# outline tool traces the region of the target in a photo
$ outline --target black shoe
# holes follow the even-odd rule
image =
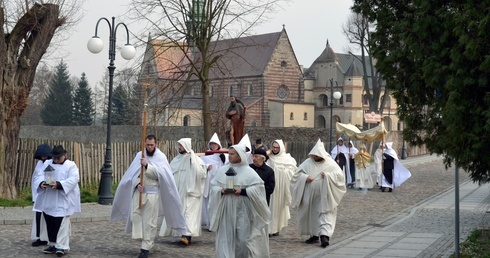
[[[309,244],[318,243],[319,241],[319,237],[317,236],[311,236],[310,238],[305,241],[305,243]]]
[[[56,252],[55,252],[57,256],[58,257],[62,257],[64,254],[64,250],[59,248],[56,248]]]
[[[141,249],[141,251],[138,257],[139,258],[148,258],[149,250]]]
[[[383,186],[381,189],[382,192],[385,192],[385,188]]]
[[[191,244],[191,236],[188,236],[182,235],[181,240],[180,238],[180,242],[184,245],[187,246]]]
[[[39,246],[46,245],[49,243],[46,241],[42,241],[39,239],[38,239],[32,243],[32,246],[36,247]]]
[[[321,242],[321,246],[324,247],[328,246],[329,244],[329,237],[325,235],[321,235],[320,238]]]
[[[277,233],[272,234],[272,236],[279,236],[279,232],[275,232]]]
[[[53,254],[57,251],[56,250],[55,246],[48,246],[47,248],[43,250],[43,253],[49,254]]]
[[[394,190],[391,188],[389,188],[389,192],[392,192]]]

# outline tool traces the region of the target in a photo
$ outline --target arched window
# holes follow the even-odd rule
[[[254,127],[258,126],[257,125],[257,123],[254,119],[254,122],[253,120],[251,126]]]
[[[325,107],[329,106],[328,100],[328,96],[324,95],[322,95],[322,105]]]
[[[188,115],[184,116],[183,121],[183,126],[189,126],[190,124],[190,117],[191,116]]]
[[[290,114],[290,120],[294,120],[294,114],[292,111]]]
[[[304,120],[308,120],[308,116],[307,112],[304,112]]]
[[[251,82],[248,86],[248,91],[247,89],[248,95],[248,96],[252,96],[253,94],[253,85]]]

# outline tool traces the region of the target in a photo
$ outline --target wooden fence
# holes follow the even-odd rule
[[[80,176],[80,186],[83,187],[95,184],[99,185],[100,177],[100,171],[104,164],[105,150],[105,144],[97,143],[86,143],[71,141],[60,141],[20,138],[18,146],[18,154],[16,159],[14,171],[16,176],[16,182],[17,190],[20,191],[31,186],[31,176],[34,168],[37,161],[33,157],[38,145],[45,143],[51,146],[58,145],[62,145],[67,151],[67,158],[74,161],[78,165]],[[141,142],[118,142],[111,144],[112,154],[113,183],[118,183],[137,153],[141,148]],[[306,159],[312,147],[315,145],[316,141],[285,141],[286,149],[296,160],[298,165]],[[166,154],[169,162],[175,157],[177,141],[165,141],[159,143],[158,146],[162,152]],[[195,152],[202,152],[207,149],[207,142],[201,141],[192,141],[192,147]],[[424,149],[418,153],[414,153],[415,149],[411,149],[412,154],[419,155],[428,153]],[[326,148],[328,153],[329,142],[324,142]],[[355,145],[361,145],[357,141]],[[373,145],[378,146],[379,142]],[[376,148],[371,151],[375,152]]]

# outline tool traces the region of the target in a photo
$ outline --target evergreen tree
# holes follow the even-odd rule
[[[448,167],[454,162],[470,174],[472,180],[481,183],[490,182],[490,158],[486,155],[490,141],[490,50],[489,46],[490,38],[489,28],[490,12],[490,2],[466,0],[456,1],[411,0],[403,1],[379,0],[355,0],[353,9],[367,17],[376,24],[376,30],[369,42],[375,49],[373,55],[377,62],[377,68],[380,69],[398,104],[398,114],[405,124],[403,133],[404,139],[414,144],[424,144],[431,153],[441,154],[445,156],[445,163]]]
[[[112,106],[112,116],[111,120],[113,125],[123,125],[130,124],[133,116],[134,112],[131,111],[131,105],[130,101],[129,94],[120,83],[115,89],[113,93]]]
[[[73,107],[72,96],[72,87],[69,79],[69,75],[67,66],[62,59],[59,65],[55,68],[55,72],[49,86],[49,92],[47,97],[44,102],[44,105],[41,111],[41,119],[45,125],[58,126],[67,126],[72,125],[72,111]]]
[[[82,125],[80,126],[92,125],[93,121],[93,117],[95,113],[94,104],[92,97],[92,92],[89,86],[86,78],[85,73],[82,73],[81,78],[78,84],[78,87],[75,92],[73,100],[73,125]]]

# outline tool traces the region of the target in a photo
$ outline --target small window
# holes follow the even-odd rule
[[[213,91],[214,87],[212,86],[210,86],[209,89],[209,96],[212,97],[214,92]]]
[[[330,106],[329,105],[328,100],[328,96],[324,95],[323,94],[322,101],[324,107]]]
[[[290,114],[290,120],[294,120],[294,114],[292,111]]]
[[[308,117],[307,112],[304,112],[304,120],[308,120]]]
[[[183,122],[183,126],[189,126],[190,124],[190,118],[187,114],[185,117],[184,115]]]
[[[363,94],[363,105],[365,105],[365,106],[369,105],[368,95],[367,97],[366,93],[364,96]]]
[[[253,85],[251,82],[248,86],[247,93],[248,91],[248,96],[252,96],[253,94]]]
[[[345,96],[342,95],[339,100],[339,105],[342,105],[343,103],[343,97]]]
[[[257,125],[257,123],[254,119],[254,122],[253,120],[251,126],[254,127],[258,126]]]
[[[229,89],[229,94],[227,95],[232,96],[234,95],[233,89],[233,86],[230,86]]]
[[[352,102],[352,94],[346,94],[346,102],[348,103]]]

